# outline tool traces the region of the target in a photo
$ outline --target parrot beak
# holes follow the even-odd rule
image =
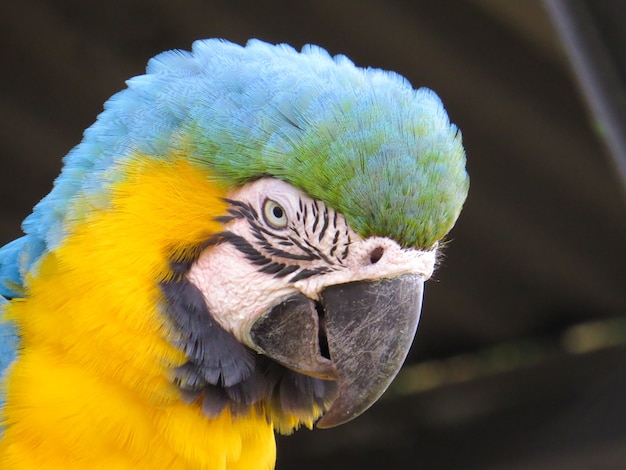
[[[317,424],[318,428],[330,428],[349,421],[365,411],[382,395],[397,374],[407,355],[417,328],[421,307],[424,280],[421,275],[408,274],[388,279],[353,282],[326,287],[320,294],[320,301],[316,302],[299,293],[285,299],[262,316],[252,327],[251,338],[261,352],[292,370],[321,379],[338,381],[338,396]]]

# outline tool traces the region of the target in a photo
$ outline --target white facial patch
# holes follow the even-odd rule
[[[234,334],[237,339],[249,345],[248,334],[252,325],[260,315],[281,299],[288,296],[294,292],[295,288],[287,284],[284,279],[275,279],[270,275],[259,272],[258,267],[251,263],[232,245],[228,243],[222,243],[206,250],[188,272],[187,277],[202,292],[209,310],[216,321],[226,330]]]
[[[250,347],[255,348],[249,336],[250,328],[259,317],[283,299],[299,292],[316,301],[321,291],[327,286],[350,282],[394,277],[405,274],[420,274],[426,281],[433,273],[436,257],[436,249],[425,251],[403,248],[393,240],[383,237],[362,238],[349,227],[343,217],[319,201],[315,201],[283,181],[265,177],[228,194],[231,205],[229,212],[233,219],[224,224],[225,234],[221,242],[206,249],[187,274],[188,279],[202,292],[210,312],[216,321],[239,340]]]

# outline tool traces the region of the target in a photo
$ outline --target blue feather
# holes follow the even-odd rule
[[[0,299],[6,298],[23,297],[23,273],[20,268],[24,264],[19,260],[26,257],[35,259],[42,255],[44,248],[43,244],[28,243],[29,238],[25,236],[15,240],[0,248]]]
[[[228,184],[236,185],[269,174],[281,178],[340,211],[356,231],[364,235],[389,236],[406,245],[428,247],[444,235],[455,221],[467,192],[468,183],[464,168],[465,158],[459,134],[450,122],[440,101],[429,89],[414,90],[403,77],[387,71],[357,68],[346,56],[332,57],[318,46],[305,46],[301,53],[286,45],[271,45],[254,39],[243,46],[220,40],[195,41],[191,52],[175,51],[161,53],[149,61],[146,74],[127,80],[128,88],[110,97],[94,124],[85,131],[83,140],[65,157],[63,170],[50,193],[40,201],[22,225],[25,237],[0,249],[0,293],[10,297],[22,296],[24,274],[35,271],[41,255],[58,247],[71,232],[73,225],[91,212],[109,208],[108,188],[122,177],[126,160],[137,154],[156,159],[166,158],[183,147],[189,159]],[[433,178],[437,196],[411,197]],[[399,201],[397,212],[380,211],[381,201]],[[438,229],[428,234],[419,227],[432,225]],[[437,166],[439,161],[446,163],[441,173]]]
[[[3,319],[4,313],[4,307],[9,303],[4,297],[0,296],[0,379],[3,379],[6,371],[10,364],[15,360],[18,346],[18,339],[16,331],[13,325],[9,322]],[[4,404],[3,387],[0,387],[0,409]],[[0,427],[0,437],[2,432],[2,427]]]

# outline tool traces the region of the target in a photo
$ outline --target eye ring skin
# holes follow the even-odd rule
[[[263,218],[266,223],[271,227],[275,229],[284,229],[288,224],[287,212],[283,207],[275,201],[271,199],[267,198],[263,203],[262,212]]]

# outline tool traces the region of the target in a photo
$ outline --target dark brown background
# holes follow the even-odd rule
[[[301,432],[279,440],[279,469],[414,468],[426,469],[626,468],[626,321],[626,224],[623,187],[587,112],[547,14],[538,0],[499,1],[347,0],[170,1],[110,0],[105,2],[22,0],[3,4],[0,19],[2,85],[0,95],[0,245],[20,235],[19,222],[48,190],[59,170],[61,157],[80,140],[82,130],[91,124],[107,98],[124,86],[124,79],[141,73],[148,58],[165,49],[189,48],[194,38],[221,37],[242,43],[249,37],[301,46],[310,42],[347,55],[359,65],[392,69],[406,76],[416,86],[429,86],[441,96],[452,119],[463,131],[471,180],[470,198],[452,235],[441,267],[427,286],[422,322],[406,369],[382,401],[355,422],[330,431]]]

